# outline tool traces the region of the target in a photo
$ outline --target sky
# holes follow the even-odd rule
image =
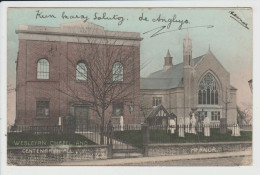
[[[16,79],[16,66],[15,62],[17,58],[18,44],[18,36],[14,31],[19,29],[19,25],[31,25],[42,26],[59,27],[60,24],[74,21],[79,19],[67,19],[62,17],[62,14],[68,17],[77,15],[90,22],[104,27],[105,30],[114,31],[139,32],[142,38],[140,49],[140,56],[142,68],[140,76],[144,77],[155,71],[163,69],[164,59],[168,49],[173,57],[173,64],[177,64],[183,61],[183,40],[188,28],[190,37],[192,41],[192,52],[194,58],[207,53],[209,46],[212,52],[224,67],[230,74],[231,85],[237,88],[237,104],[240,105],[244,103],[252,104],[252,95],[248,84],[248,80],[252,79],[252,11],[248,8],[157,8],[8,8],[8,24],[7,28],[8,46],[7,56],[8,62],[7,68],[8,84],[14,87]],[[8,93],[8,118],[13,118],[8,122],[12,123],[15,115],[15,92]],[[162,26],[167,26],[161,32],[167,31],[168,32],[151,37]],[[167,21],[172,20],[182,21],[183,25],[179,22],[166,22],[158,21],[158,17]],[[105,12],[105,18],[116,15],[114,20],[103,19],[97,20],[100,16],[102,19]],[[235,12],[230,15],[230,11]],[[42,15],[47,17],[43,19]],[[144,16],[140,22],[141,16]]]

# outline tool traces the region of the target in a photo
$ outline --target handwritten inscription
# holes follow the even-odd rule
[[[118,25],[122,25],[125,19],[124,17],[116,15],[116,14],[110,17],[108,16],[107,15],[105,11],[102,15],[100,15],[96,12],[94,15],[94,18],[92,19],[97,20],[118,20]]]
[[[60,18],[64,20],[75,19],[80,19],[84,21],[82,22],[87,22],[89,19],[98,20],[118,21],[118,23],[117,23],[119,26],[122,25],[125,20],[127,20],[126,18],[117,14],[114,14],[110,16],[105,12],[100,14],[97,12],[94,13],[93,17],[89,17],[88,15],[82,14],[70,14],[70,15],[63,11],[60,16]],[[46,14],[44,11],[36,10],[35,18],[38,19],[50,19],[57,18],[59,17],[53,14]]]
[[[249,29],[248,24],[249,23],[244,22],[234,11],[230,11],[228,12],[232,15],[230,17],[236,21],[241,25],[247,29]]]
[[[139,20],[139,22],[141,22],[148,23],[146,22],[162,24],[162,26],[157,27],[142,33],[145,34],[151,34],[150,38],[151,37],[154,37],[162,34],[180,30],[191,28],[196,28],[200,27],[209,28],[215,27],[211,25],[195,26],[189,27],[184,25],[190,24],[190,21],[187,19],[179,19],[177,15],[178,14],[173,14],[170,16],[166,17],[161,14],[158,14],[152,17],[147,16],[143,13],[137,16],[139,17],[138,18],[133,20]],[[84,21],[82,22],[86,22],[90,20],[99,21],[113,21],[117,22],[117,25],[120,26],[124,24],[124,22],[128,20],[128,18],[118,14],[109,14],[106,12],[101,13],[97,12],[88,15],[84,14],[68,14],[67,12],[63,11],[60,15],[60,16],[52,14],[48,14],[43,11],[38,10],[37,9],[35,18],[38,19],[46,19],[51,20],[49,19],[59,18],[59,17],[64,20],[75,19],[79,19]]]
[[[40,10],[36,10],[36,19],[38,19],[45,18],[43,19],[48,18],[56,18],[56,16],[52,14],[45,14],[41,11]]]

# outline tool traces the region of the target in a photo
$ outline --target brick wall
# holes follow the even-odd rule
[[[31,165],[47,165],[56,164],[68,161],[77,161],[96,160],[100,160],[107,159],[108,157],[108,147],[99,145],[97,146],[76,146],[72,147],[66,146],[41,147],[28,147],[24,148],[20,147],[14,147],[10,148],[10,146],[7,150],[7,160],[9,165],[18,165],[22,166]]]
[[[82,56],[78,54],[84,47],[84,53],[91,52],[92,47],[99,47],[101,52],[103,47],[97,44],[93,46],[93,44],[58,42],[22,40],[20,38],[19,43],[19,50],[17,72],[17,108],[16,125],[57,125],[59,116],[64,116],[71,112],[70,104],[80,103],[73,97],[74,93],[79,96],[84,97],[81,99],[88,101],[93,101],[92,97],[85,94],[88,94],[86,86],[80,83],[75,81],[76,67],[77,62],[81,60]],[[126,124],[140,123],[139,108],[139,102],[140,72],[136,71],[135,73],[130,75],[135,77],[136,80],[133,89],[127,89],[126,93],[131,90],[133,95],[126,97],[124,109],[124,120]],[[36,99],[48,99],[50,102],[50,118],[36,118]],[[49,80],[37,80],[37,63],[40,58],[44,58],[48,60],[50,65],[49,70]],[[140,45],[136,46],[120,46],[121,51],[128,52],[134,61],[134,65],[138,67],[140,66]],[[133,101],[135,105],[134,110],[130,115],[127,104],[128,101]],[[100,121],[95,113],[91,110],[91,117],[94,123],[99,123]],[[110,105],[106,113],[105,123],[110,119],[112,110]],[[126,70],[128,64],[127,61],[124,65],[124,70]],[[119,46],[114,45],[109,47],[114,48]],[[92,55],[87,55],[90,60]],[[113,61],[117,61],[116,56]]]
[[[153,156],[164,156],[177,155],[190,154],[209,153],[213,153],[230,152],[239,151],[252,150],[252,142],[228,142],[230,143],[224,142],[220,142],[222,143],[190,143],[170,144],[149,144],[147,147],[148,152],[148,156],[152,157]]]

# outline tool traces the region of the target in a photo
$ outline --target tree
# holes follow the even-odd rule
[[[238,118],[238,123],[243,125],[244,124],[252,124],[252,104],[242,103],[244,104],[242,104],[239,106],[237,106]]]
[[[67,57],[68,69],[62,73],[62,77],[64,85],[62,88],[58,88],[59,91],[68,96],[82,103],[89,103],[91,110],[95,111],[96,115],[100,120],[101,139],[99,143],[104,144],[104,135],[105,119],[107,114],[106,110],[116,102],[127,102],[135,107],[139,106],[138,98],[139,98],[140,65],[139,54],[139,45],[135,45],[136,41],[129,40],[125,41],[114,38],[119,38],[118,34],[111,39],[111,34],[108,38],[104,32],[102,38],[85,38],[86,42],[81,42],[81,38],[77,36],[77,42],[69,44],[69,56]]]

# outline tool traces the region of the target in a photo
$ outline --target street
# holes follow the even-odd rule
[[[242,166],[248,166],[252,165],[252,156],[243,156],[239,157],[235,157],[219,158],[202,159],[188,160],[178,160],[168,161],[144,162],[127,164],[123,164],[121,165],[128,166]]]

